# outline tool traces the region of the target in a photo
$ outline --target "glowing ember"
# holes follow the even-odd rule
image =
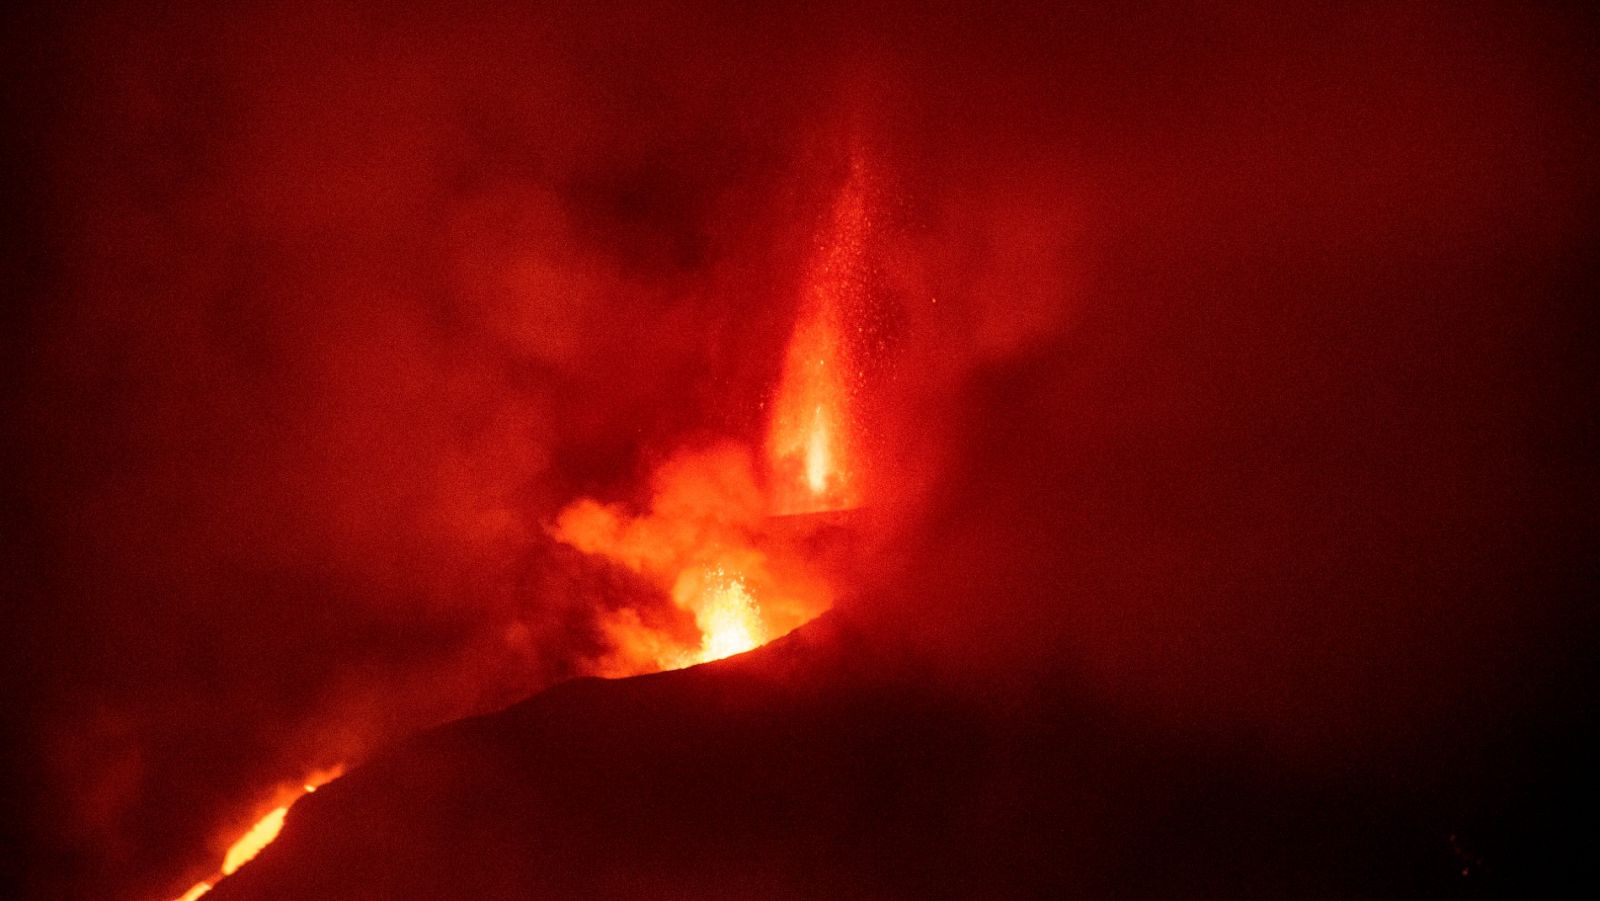
[[[299,787],[289,787],[280,791],[280,797],[286,792],[290,798],[263,816],[243,835],[228,848],[219,873],[194,885],[175,901],[194,901],[209,892],[221,878],[232,874],[255,857],[279,835],[290,807],[300,798],[342,775],[343,766],[313,773]]]

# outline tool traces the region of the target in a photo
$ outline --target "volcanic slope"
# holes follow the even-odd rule
[[[750,654],[688,669],[614,681],[571,681],[496,714],[450,724],[394,748],[295,806],[280,839],[212,894],[216,901],[283,899],[620,899],[1162,897],[1458,896],[1494,885],[1494,872],[1463,879],[1461,853],[1427,805],[1339,784],[1312,785],[1266,774],[1259,762],[1203,754],[1139,728],[1109,712],[1042,693],[1024,704],[957,690],[905,653],[884,649],[837,612]]]

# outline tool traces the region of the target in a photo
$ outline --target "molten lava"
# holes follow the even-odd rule
[[[222,867],[223,876],[230,875],[240,867],[254,858],[262,849],[275,840],[281,829],[289,807],[285,805],[274,809],[258,821],[239,839],[227,850]]]
[[[826,305],[808,315],[812,318],[799,324],[792,339],[768,437],[769,467],[773,475],[774,512],[781,514],[813,513],[855,506],[845,444],[849,403],[848,382],[836,312]]]
[[[703,635],[698,662],[714,660],[751,650],[766,641],[766,632],[759,610],[742,577],[730,575],[720,568],[702,574],[693,607],[697,626]]]
[[[197,883],[175,901],[194,901],[209,892],[218,880],[232,874],[255,857],[278,836],[290,807],[300,798],[342,775],[343,766],[314,772],[301,785],[281,788],[278,796],[287,798],[263,816],[228,848],[219,872],[208,879]]]
[[[585,498],[568,505],[551,529],[556,540],[625,568],[657,588],[669,601],[678,621],[645,604],[624,607],[602,618],[602,626],[615,652],[594,666],[600,675],[621,676],[694,665],[750,650],[814,618],[832,604],[830,590],[797,546],[768,528],[767,499],[756,477],[749,448],[730,443],[704,450],[679,452],[653,474],[649,509],[636,513],[619,504],[605,504]]]
[[[852,402],[858,377],[854,370],[847,326],[860,303],[863,287],[863,249],[868,223],[863,170],[858,158],[852,165],[851,176],[834,205],[832,220],[806,280],[799,318],[791,338],[774,402],[766,446],[773,493],[773,512],[782,515],[847,509],[859,505],[857,478],[853,466]]]

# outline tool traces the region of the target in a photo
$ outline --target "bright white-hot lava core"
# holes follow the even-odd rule
[[[718,568],[706,574],[700,593],[701,605],[696,611],[696,623],[703,636],[699,655],[706,660],[714,660],[751,650],[762,643],[764,631],[759,610],[742,577],[730,575]]]

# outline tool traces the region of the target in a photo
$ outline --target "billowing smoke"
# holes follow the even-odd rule
[[[1564,14],[1377,4],[1287,16],[1272,4],[1093,10],[801,4],[787,10],[649,2],[597,5],[267,4],[183,9],[91,4],[18,23],[12,87],[19,228],[7,362],[15,703],[31,886],[54,895],[156,897],[203,874],[276,787],[430,724],[495,707],[614,659],[618,610],[660,610],[666,587],[625,567],[602,567],[552,536],[559,512],[580,497],[647,515],[655,472],[688,448],[761,447],[808,271],[855,166],[870,171],[857,329],[862,497],[874,560],[837,598],[843,613],[933,653],[978,687],[1051,679],[1194,733],[1315,759],[1433,748],[1446,724],[1480,717],[1469,738],[1546,698],[1577,656],[1592,494],[1587,242],[1595,223],[1592,25]]]

